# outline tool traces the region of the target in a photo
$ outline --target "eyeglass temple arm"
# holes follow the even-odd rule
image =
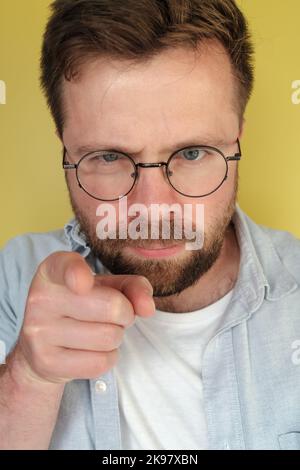
[[[226,160],[229,161],[235,161],[240,160],[242,156],[240,143],[238,138],[237,140],[238,148],[238,152],[233,155],[235,156],[232,156],[226,157]]]
[[[72,164],[65,160],[66,153],[66,149],[64,146],[63,152],[63,156],[62,165],[63,169],[75,169],[77,168],[77,164]]]

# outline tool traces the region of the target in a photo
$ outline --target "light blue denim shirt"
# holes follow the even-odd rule
[[[300,241],[288,232],[274,230],[255,223],[237,205],[233,220],[241,252],[240,270],[231,301],[223,316],[223,321],[204,351],[202,373],[204,396],[204,406],[207,420],[209,449],[300,449]],[[6,345],[8,354],[16,342],[22,325],[25,305],[29,287],[38,266],[51,252],[64,250],[79,252],[97,273],[105,272],[99,260],[94,258],[81,233],[77,219],[72,219],[63,229],[46,233],[29,233],[15,237],[8,242],[0,253],[0,338]],[[95,380],[74,380],[66,385],[57,421],[50,445],[51,449],[99,449],[107,450],[122,449],[119,413],[118,392],[113,368]]]

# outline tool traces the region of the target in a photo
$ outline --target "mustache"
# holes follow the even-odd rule
[[[95,228],[95,234],[97,239],[113,245],[117,243],[118,247],[123,246],[137,246],[146,248],[152,245],[155,240],[163,247],[174,246],[172,245],[184,243],[187,241],[191,242],[197,239],[197,232],[196,225],[191,222],[188,225],[184,224],[182,220],[176,220],[170,219],[156,221],[142,220],[137,221],[130,221],[126,224],[122,223],[116,224],[116,227],[107,227],[104,231],[104,227],[98,224]]]

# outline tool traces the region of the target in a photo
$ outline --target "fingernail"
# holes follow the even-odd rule
[[[156,311],[156,307],[153,297],[152,297],[151,301],[152,300],[154,312]]]
[[[142,280],[150,296],[153,296],[153,289],[151,284],[146,278],[142,278]]]

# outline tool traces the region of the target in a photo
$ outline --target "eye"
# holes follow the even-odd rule
[[[189,161],[197,161],[201,160],[204,156],[205,155],[205,151],[204,150],[199,148],[198,149],[194,148],[196,149],[188,149],[183,151],[182,153],[185,159]]]
[[[119,161],[120,161],[120,157],[117,153],[113,153],[103,152],[100,151],[90,155],[89,156],[85,162],[86,163],[103,165],[115,163]]]
[[[106,153],[108,154],[103,154],[102,157],[104,160],[104,161],[109,163],[110,162],[114,162],[118,160],[119,156],[118,154],[114,153]]]

